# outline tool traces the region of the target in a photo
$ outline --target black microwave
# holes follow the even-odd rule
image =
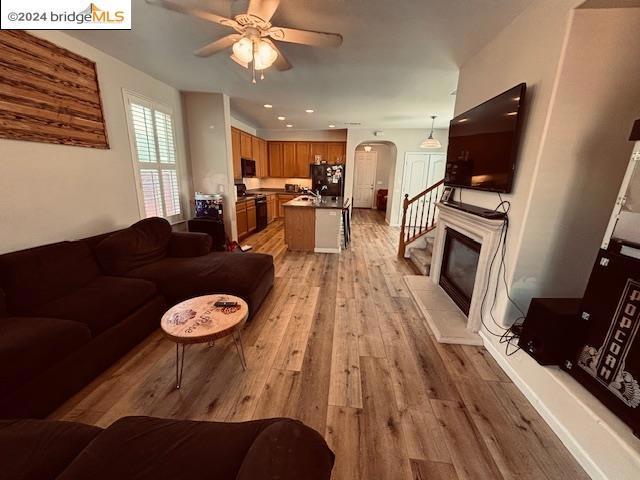
[[[241,172],[243,178],[250,177],[256,177],[256,161],[242,158],[241,161]]]

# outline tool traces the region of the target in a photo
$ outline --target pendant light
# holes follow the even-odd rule
[[[372,151],[372,146],[368,145],[365,145],[364,147],[364,151],[368,153]]]
[[[439,140],[433,137],[434,123],[437,116],[433,115],[431,116],[432,122],[431,130],[427,139],[424,140],[420,146],[420,148],[427,149],[438,149],[442,147],[442,146]]]

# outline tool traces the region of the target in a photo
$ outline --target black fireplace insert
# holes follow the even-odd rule
[[[439,284],[464,313],[468,316],[473,291],[481,246],[478,242],[451,228],[447,228]]]

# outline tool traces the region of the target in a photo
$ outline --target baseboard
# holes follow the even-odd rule
[[[321,248],[317,247],[315,248],[314,249],[314,253],[337,253],[337,254],[341,253],[341,249],[339,248]]]
[[[482,330],[480,333],[485,347],[551,428],[586,472],[595,480],[636,480],[640,471],[640,440],[633,436],[629,427],[623,423],[566,373],[556,368],[550,368],[541,366],[525,353],[521,351],[509,357],[504,353],[504,345],[497,344]]]

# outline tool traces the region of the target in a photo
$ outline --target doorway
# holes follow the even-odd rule
[[[374,188],[375,188],[377,165],[377,152],[365,152],[357,151],[355,157],[355,178],[354,185],[353,206],[356,208],[373,208],[375,199]]]
[[[407,194],[410,199],[430,186],[444,179],[446,162],[446,155],[422,152],[407,152],[405,156],[404,170],[402,188],[402,195]]]

